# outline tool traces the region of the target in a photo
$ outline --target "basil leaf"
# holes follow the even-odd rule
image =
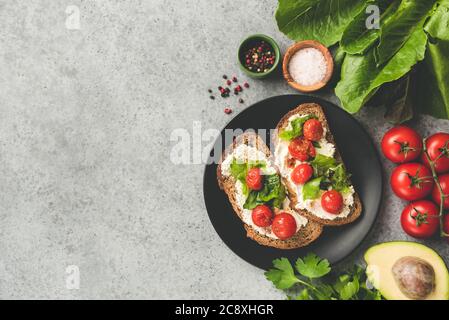
[[[309,181],[305,184],[304,185],[302,191],[304,201],[309,199],[312,200],[318,198],[320,193],[320,185],[321,181],[323,178],[322,177],[318,177]]]
[[[266,163],[263,161],[251,161],[247,163],[242,163],[235,158],[234,158],[230,166],[231,175],[237,180],[241,182],[242,184],[242,190],[244,195],[248,197],[248,188],[246,184],[246,177],[249,170],[256,167],[258,168],[262,168],[266,167]]]
[[[314,174],[316,177],[325,175],[329,169],[334,167],[338,164],[334,158],[325,156],[321,154],[317,154],[315,158],[311,161],[311,164],[314,170]]]
[[[289,141],[297,137],[302,135],[303,131],[303,126],[306,121],[313,118],[317,118],[313,115],[308,115],[304,117],[300,117],[293,120],[291,122],[292,129],[290,130],[284,130],[280,132],[279,137],[283,140]]]

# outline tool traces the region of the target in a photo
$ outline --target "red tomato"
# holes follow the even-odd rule
[[[263,177],[262,177],[260,168],[253,168],[248,171],[246,178],[246,183],[249,189],[254,190],[258,190],[262,189],[263,185]]]
[[[306,161],[316,156],[316,151],[311,141],[307,140],[302,137],[298,137],[291,141],[288,148],[291,155],[296,159],[302,161]]]
[[[293,236],[296,232],[296,230],[297,226],[296,221],[292,215],[285,212],[281,212],[275,216],[272,225],[272,230],[275,235],[281,240],[285,240]]]
[[[416,163],[406,163],[395,168],[392,173],[390,183],[394,192],[399,198],[410,201],[422,199],[431,193],[434,183],[430,170],[422,164]]]
[[[291,178],[294,183],[299,184],[303,184],[305,183],[312,177],[313,173],[313,169],[310,164],[304,163],[299,165],[291,172]]]
[[[384,136],[381,142],[381,148],[383,153],[386,158],[395,163],[399,163],[408,162],[414,160],[420,156],[422,149],[422,140],[419,134],[414,130],[406,126],[396,126],[387,131]]]
[[[252,220],[255,225],[261,227],[267,227],[271,225],[272,223],[273,217],[273,213],[271,209],[266,205],[260,205],[256,207],[255,207],[252,212]]]
[[[341,194],[337,191],[335,190],[331,190],[324,193],[321,198],[321,204],[324,210],[330,213],[335,214],[339,214],[343,206],[343,198]]]
[[[312,141],[318,141],[322,138],[323,134],[323,128],[319,120],[315,119],[309,119],[304,123],[303,130],[303,134],[306,139]]]
[[[418,238],[425,239],[431,237],[438,230],[439,226],[439,210],[437,206],[432,202],[427,200],[422,200],[411,203],[405,207],[401,215],[401,224],[404,231],[409,235],[413,237]]]
[[[442,190],[444,195],[448,195],[448,196],[445,196],[443,203],[444,210],[445,209],[449,209],[449,178],[449,174],[445,174],[438,177]],[[432,197],[435,202],[439,205],[441,204],[441,194],[437,186],[438,185],[435,185],[432,192]]]
[[[449,171],[449,133],[437,133],[426,139],[426,143],[427,151],[432,161],[435,161],[435,168],[437,173],[441,173]],[[422,156],[422,160],[425,165],[430,168],[430,165],[424,153]]]

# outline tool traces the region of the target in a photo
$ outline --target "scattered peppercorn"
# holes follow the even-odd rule
[[[226,82],[229,87],[232,83],[232,81],[231,80],[227,80],[227,82]]]
[[[238,80],[236,76],[235,75],[232,79],[233,82],[237,82]]]
[[[223,75],[223,79],[227,80],[226,79],[228,78],[227,75]]]
[[[210,89],[208,89],[208,92],[210,93],[214,92]]]
[[[245,82],[244,85],[245,88],[249,88],[249,86],[248,82]]]
[[[236,86],[235,90],[239,91],[237,92],[242,92],[243,90],[243,88],[239,85],[237,86]]]
[[[239,100],[239,103],[243,104],[244,102],[244,101],[241,97]]]
[[[272,46],[264,41],[259,41],[261,42],[256,43],[245,52],[244,59],[244,64],[247,69],[253,72],[261,73],[268,72],[273,66],[275,62],[276,58],[275,53]]]
[[[231,114],[232,113],[232,109],[230,108],[225,108],[224,111],[226,114]]]
[[[215,97],[214,96],[210,96],[211,101],[212,100],[215,100]]]

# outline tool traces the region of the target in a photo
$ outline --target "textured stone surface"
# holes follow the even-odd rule
[[[257,299],[284,298],[264,278],[262,271],[241,260],[222,243],[209,222],[202,198],[202,165],[173,166],[169,160],[171,145],[169,138],[173,129],[185,128],[192,132],[193,121],[201,121],[203,128],[222,128],[231,118],[223,114],[224,102],[209,100],[207,89],[219,85],[222,73],[235,74],[244,80],[235,63],[236,49],[242,38],[251,33],[265,33],[277,38],[283,51],[291,42],[278,32],[273,17],[276,1],[248,0],[244,2],[175,0],[133,1],[133,6],[125,1],[48,1],[2,2],[0,8],[0,298],[106,298],[250,298]],[[375,228],[363,245],[348,261],[358,260],[366,246],[385,240],[408,239],[400,230],[398,215],[404,204],[393,196],[386,184],[384,205]],[[244,93],[245,106],[270,96],[295,92],[281,80],[251,81],[252,88]],[[387,127],[379,110],[365,110],[357,116],[377,142]],[[415,125],[422,134],[448,129],[449,122],[423,116]],[[81,279],[79,290],[67,290],[65,269],[69,265],[79,265]],[[77,5],[80,11],[80,30],[66,29],[67,5]],[[428,243],[447,258],[449,245],[436,239]],[[335,101],[331,93],[324,91],[323,96]],[[392,166],[385,163],[387,175]],[[235,111],[239,112],[244,106],[238,106]]]

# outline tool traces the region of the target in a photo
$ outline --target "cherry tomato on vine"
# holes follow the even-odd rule
[[[303,130],[303,134],[306,139],[312,141],[319,141],[323,136],[323,129],[322,125],[320,121],[316,119],[309,119],[304,123]]]
[[[418,200],[423,198],[430,194],[434,185],[434,181],[429,169],[420,163],[407,163],[398,166],[393,170],[390,181],[392,189],[399,198],[410,201]]]
[[[291,176],[292,181],[297,184],[303,184],[305,183],[312,177],[313,173],[313,169],[310,164],[304,163],[299,165],[292,171]]]
[[[341,194],[338,191],[334,190],[329,190],[331,191],[327,191],[322,195],[321,200],[321,204],[324,210],[330,213],[335,214],[339,214],[343,206],[343,198]]]
[[[255,225],[261,227],[267,227],[271,225],[272,223],[273,217],[273,213],[271,209],[266,205],[260,205],[256,207],[255,207],[252,212],[252,220]]]
[[[395,163],[402,163],[412,161],[419,157],[421,153],[422,149],[422,140],[419,134],[414,130],[406,126],[396,126],[387,131],[384,136],[381,142],[381,148],[383,153],[386,158]]]
[[[246,183],[250,190],[258,190],[262,189],[263,185],[263,176],[262,176],[260,168],[253,168],[248,171],[246,178]]]
[[[449,174],[445,174],[438,177],[439,182],[442,189],[443,195],[446,195],[444,199],[443,204],[444,209],[449,209]],[[439,190],[437,185],[435,185],[432,192],[432,197],[435,202],[439,205],[441,204],[441,194]]]
[[[439,173],[443,173],[449,170],[449,133],[437,133],[426,139],[426,144],[427,152],[431,160],[435,162],[435,170]],[[422,156],[422,161],[426,166],[430,168],[430,165],[427,158],[424,153]]]
[[[413,202],[406,206],[402,212],[401,217],[401,224],[404,231],[409,235],[416,238],[425,239],[430,237],[435,234],[439,227],[439,209],[433,202],[426,200],[422,200]]]
[[[299,137],[292,140],[288,146],[289,152],[294,158],[301,161],[306,161],[311,159],[309,158],[314,158],[316,155],[316,151],[311,141],[307,140],[303,137]]]
[[[295,219],[292,215],[285,212],[280,212],[282,213],[277,214],[274,219],[272,225],[272,230],[275,235],[281,240],[285,240],[293,236],[296,232],[297,225]]]

